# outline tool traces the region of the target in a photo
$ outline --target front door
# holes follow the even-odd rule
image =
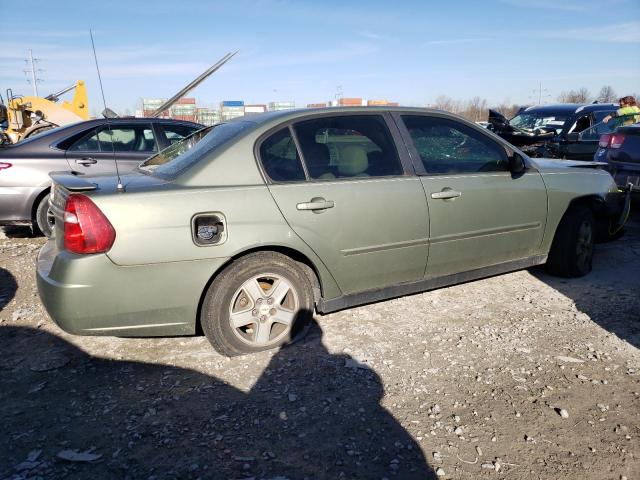
[[[66,153],[67,160],[73,170],[89,175],[108,174],[116,174],[115,157],[120,175],[132,170],[157,150],[157,145],[151,124],[134,124],[128,125],[118,124],[109,126],[103,125],[87,132],[69,147]]]
[[[382,115],[334,115],[322,116],[284,128],[265,140],[260,147],[260,157],[264,171],[271,181],[269,189],[290,226],[315,252],[333,275],[344,294],[354,293],[422,279],[428,252],[427,238],[429,233],[427,205],[420,179],[410,174],[401,161],[387,123]]]
[[[509,172],[507,152],[500,143],[481,130],[445,116],[402,115],[400,121],[406,128],[405,135],[413,145],[413,154],[420,162],[424,173],[421,177],[429,206],[430,228],[430,246],[426,277],[434,277],[453,274],[525,258],[539,253],[547,215],[547,196],[545,186],[538,171],[529,171],[515,177]]]

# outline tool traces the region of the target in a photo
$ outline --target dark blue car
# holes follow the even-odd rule
[[[594,156],[595,161],[607,162],[609,165],[609,170],[618,185],[622,187],[632,183],[635,187],[640,187],[640,122],[632,125],[618,127],[613,133],[600,135],[599,147]]]

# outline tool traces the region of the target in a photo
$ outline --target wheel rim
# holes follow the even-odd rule
[[[578,232],[576,247],[576,252],[578,265],[583,269],[588,267],[591,263],[593,252],[593,232],[591,223],[585,220],[581,223]]]
[[[274,273],[255,276],[244,282],[240,288],[236,290],[232,298],[229,310],[229,320],[231,328],[237,338],[243,342],[256,347],[262,347],[272,345],[277,343],[290,334],[295,316],[299,306],[298,294],[287,279]]]
[[[51,208],[48,208],[47,210],[46,221],[50,229],[53,230],[53,229],[55,225],[55,218],[53,212]]]

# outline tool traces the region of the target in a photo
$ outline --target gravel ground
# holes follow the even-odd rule
[[[34,279],[34,260],[43,241],[15,228],[0,231],[0,478],[181,478],[293,479],[304,478],[382,478],[640,479],[640,214],[632,218],[625,238],[598,246],[593,272],[582,279],[557,279],[537,268],[318,317],[305,340],[281,351],[229,359],[216,355],[203,337],[134,339],[69,336],[52,323],[38,300]]]

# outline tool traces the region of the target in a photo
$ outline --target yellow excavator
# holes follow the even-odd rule
[[[12,144],[36,134],[67,124],[89,119],[88,101],[86,87],[84,81],[80,80],[74,84],[48,96],[44,97],[14,95],[11,89],[7,89],[7,104],[0,94],[0,144]],[[59,97],[72,90],[76,90],[71,102],[64,101],[58,104]],[[6,127],[3,127],[6,121]]]

